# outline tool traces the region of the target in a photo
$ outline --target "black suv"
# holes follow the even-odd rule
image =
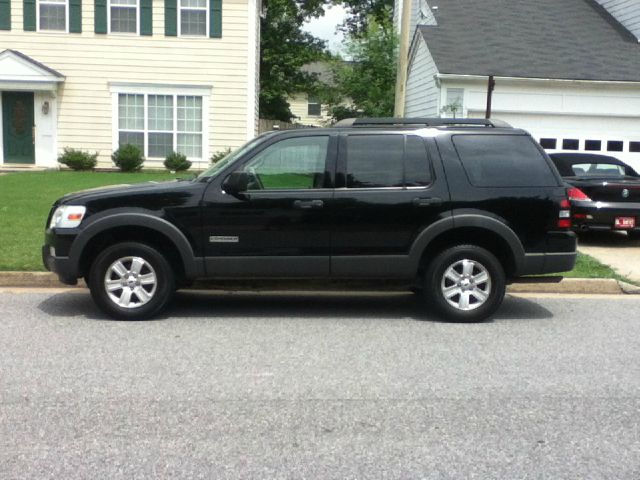
[[[54,203],[48,219],[43,256],[46,267],[57,274],[63,283],[74,284],[83,276],[97,305],[113,317],[139,320],[156,315],[169,302],[175,290],[201,278],[230,279],[400,280],[420,291],[438,314],[455,321],[477,321],[489,317],[502,303],[507,282],[519,276],[572,270],[577,255],[565,185],[549,158],[529,134],[497,121],[460,119],[362,119],[339,122],[334,128],[289,130],[262,134],[191,181],[177,181],[105,188],[66,195]]]

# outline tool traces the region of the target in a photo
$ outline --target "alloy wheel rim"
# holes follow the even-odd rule
[[[468,259],[462,259],[450,265],[445,271],[441,280],[441,292],[447,303],[458,310],[465,311],[475,310],[485,304],[491,293],[491,277],[487,269],[480,263],[474,260]]]
[[[109,266],[104,277],[104,288],[110,300],[119,307],[130,309],[138,308],[148,303],[155,295],[157,288],[157,276],[154,269],[146,260],[141,257],[135,256],[128,256],[117,259]]]

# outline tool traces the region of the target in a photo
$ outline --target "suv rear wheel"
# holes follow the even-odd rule
[[[485,249],[474,245],[459,245],[447,249],[439,253],[428,265],[425,276],[425,293],[427,300],[441,316],[448,320],[460,322],[475,322],[485,320],[496,311],[502,302],[505,294],[505,274],[502,265],[492,253]]]
[[[170,264],[163,255],[151,246],[134,242],[114,244],[99,254],[91,267],[88,282],[92,297],[98,306],[109,315],[115,318],[130,320],[140,320],[149,318],[160,312],[170,300],[175,289],[175,276]]]

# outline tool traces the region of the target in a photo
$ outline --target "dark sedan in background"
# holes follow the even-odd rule
[[[626,231],[629,237],[635,239],[640,238],[640,175],[632,168],[616,158],[603,155],[580,153],[559,153],[549,155],[565,181],[570,185],[569,198],[572,204],[572,219],[573,227],[577,232],[617,230]]]

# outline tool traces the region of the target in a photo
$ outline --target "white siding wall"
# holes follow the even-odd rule
[[[528,131],[538,140],[542,138],[557,138],[560,146],[562,139],[580,139],[580,149],[584,150],[584,140],[602,140],[605,145],[608,140],[624,141],[624,152],[611,152],[610,154],[627,162],[636,168],[640,168],[640,153],[629,153],[629,141],[640,141],[640,85],[569,82],[539,82],[496,79],[496,87],[493,98],[493,117],[507,121],[515,127],[522,128]],[[442,96],[448,88],[465,88],[465,112],[469,117],[484,118],[486,104],[486,79],[474,81],[466,81],[442,79]],[[604,151],[591,153],[609,153]]]
[[[640,40],[640,0],[596,0],[605,8],[623,25],[630,30],[633,35]]]
[[[413,35],[418,24],[423,25],[436,25],[436,20],[431,10],[427,0],[412,0],[412,14],[410,22],[409,38],[413,38]],[[402,0],[395,0],[394,3],[393,22],[396,32],[400,33],[401,19],[403,4]]]
[[[209,154],[228,147],[235,148],[257,133],[257,114],[254,130],[249,127],[249,108],[256,108],[256,89],[249,91],[253,82],[248,82],[248,75],[258,74],[248,68],[255,47],[250,47],[248,29],[251,24],[248,17],[257,13],[248,9],[248,0],[223,0],[222,38],[164,37],[164,0],[153,0],[153,36],[140,36],[125,34],[94,34],[94,0],[83,0],[82,34],[23,32],[23,4],[21,0],[13,0],[11,5],[12,17],[12,31],[0,31],[0,50],[11,49],[19,51],[65,75],[66,79],[58,91],[58,151],[70,147],[99,152],[100,165],[107,166],[111,164],[113,114],[109,84],[115,82],[172,85],[208,86],[211,90],[207,115],[208,131],[208,143],[205,147]]]
[[[432,57],[423,39],[419,36],[415,39],[417,46],[414,44],[415,51],[410,60],[405,100],[405,117],[427,117],[438,116],[439,102],[439,89],[435,80],[435,76],[438,72]]]
[[[321,106],[321,116],[308,116],[308,95],[303,93],[292,96],[287,99],[290,105],[290,110],[296,118],[292,121],[303,125],[320,127],[327,126],[330,120],[325,104]]]

